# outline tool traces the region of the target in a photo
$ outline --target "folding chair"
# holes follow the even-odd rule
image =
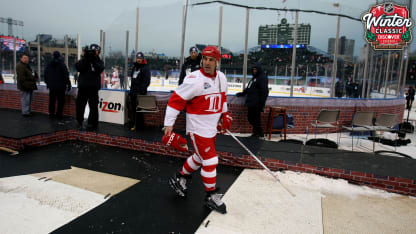
[[[137,95],[137,105],[135,111],[137,113],[154,113],[159,112],[159,110],[157,104],[156,98],[155,96],[141,95]],[[136,127],[136,122],[137,116],[134,121],[134,126],[132,129],[132,131],[134,131]]]
[[[396,135],[396,141],[397,139],[397,130],[394,128],[397,123],[398,123],[398,119],[399,115],[397,114],[390,114],[382,113],[377,119],[376,117],[375,126],[371,126],[371,130],[375,133],[378,131],[389,131],[389,132],[393,131]],[[375,145],[375,139],[373,142],[373,151],[374,153]],[[395,145],[395,152],[396,150],[396,143]]]
[[[374,116],[374,112],[372,111],[357,111],[354,115],[353,117],[351,126],[342,126],[342,129],[344,129],[352,133],[351,137],[352,141],[352,152],[354,143],[353,145],[354,132],[364,132],[371,131],[373,118]],[[358,144],[359,138],[358,136],[357,140],[357,144]]]
[[[340,110],[321,110],[317,117],[317,118],[314,123],[309,124],[314,128],[315,138],[316,140],[316,130],[319,129],[325,129],[327,130],[326,134],[326,138],[327,138],[329,129],[336,128],[338,134],[339,132],[339,121],[338,123],[339,118]],[[309,131],[309,126],[307,126],[307,132],[305,144],[307,142]],[[337,135],[337,144],[340,142],[338,141],[339,137]]]

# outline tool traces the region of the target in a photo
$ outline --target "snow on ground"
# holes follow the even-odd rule
[[[284,172],[279,172],[275,173],[279,178],[283,184],[290,188],[294,186],[305,189],[306,190],[317,191],[324,195],[327,194],[340,195],[347,196],[351,198],[356,198],[360,196],[376,196],[386,198],[396,197],[401,195],[387,192],[383,190],[376,189],[370,188],[366,186],[361,186],[350,184],[346,180],[342,179],[333,179],[313,174],[305,173],[301,173],[290,171],[286,171]]]
[[[362,186],[353,185],[342,179],[335,180],[313,174],[299,173],[289,171],[276,173],[282,183],[297,195],[293,197],[270,175],[265,170],[245,169],[229,189],[222,199],[227,206],[227,214],[224,215],[214,211],[202,222],[196,233],[200,234],[231,233],[360,233],[416,233],[416,198],[404,196]]]

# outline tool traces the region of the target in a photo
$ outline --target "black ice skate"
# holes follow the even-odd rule
[[[175,174],[173,177],[169,178],[169,184],[172,189],[180,196],[182,197],[186,197],[187,193],[186,181],[187,183],[186,177],[179,174]]]
[[[225,214],[227,213],[225,204],[221,199],[223,195],[218,193],[218,187],[216,190],[209,192],[208,191],[205,200],[205,205],[209,208],[223,214]]]

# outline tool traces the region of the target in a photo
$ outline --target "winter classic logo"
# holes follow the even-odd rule
[[[384,4],[376,5],[370,8],[369,12],[364,13],[361,18],[365,28],[365,39],[377,50],[401,50],[405,46],[411,42],[412,37],[410,28],[413,28],[414,23],[410,17],[409,19],[409,13],[406,6],[400,6],[393,3],[386,3]]]

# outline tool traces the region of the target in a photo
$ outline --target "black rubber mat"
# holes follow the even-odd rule
[[[189,195],[187,199],[180,198],[170,190],[167,179],[183,166],[184,159],[144,153],[96,144],[73,141],[63,143],[58,143],[21,152],[18,156],[10,156],[4,152],[0,153],[0,177],[14,176],[40,172],[69,169],[71,165],[82,168],[141,180],[141,182],[114,196],[98,207],[83,215],[55,231],[54,233],[194,233],[210,211],[203,204],[205,194],[199,172],[194,173],[192,181],[189,185]],[[217,169],[217,185],[224,194],[242,171],[238,168],[219,165]]]

